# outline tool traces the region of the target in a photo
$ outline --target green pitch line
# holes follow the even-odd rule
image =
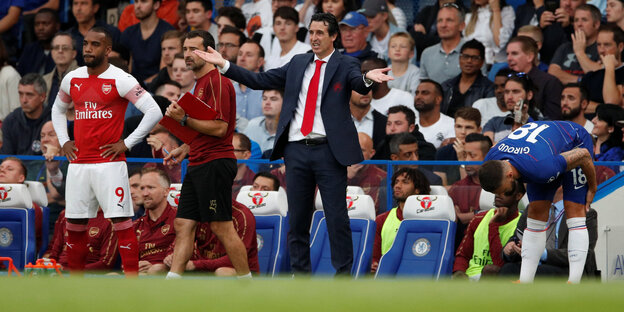
[[[109,312],[128,311],[284,311],[300,312],[305,311],[374,311],[379,312],[420,311],[455,311],[459,312],[476,311],[522,311],[527,312],[550,311],[624,311],[624,283],[586,282],[580,285],[567,285],[564,280],[537,280],[533,285],[516,285],[507,280],[473,282],[444,280],[440,281],[397,279],[391,280],[295,279],[274,279],[258,278],[250,281],[210,278],[194,278],[170,281],[160,278],[143,278],[132,280],[116,278],[18,278],[0,277],[0,311],[105,311]]]

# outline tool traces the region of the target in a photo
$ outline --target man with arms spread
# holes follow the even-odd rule
[[[594,197],[597,188],[595,168],[592,161],[593,155],[593,144],[591,136],[581,125],[567,121],[544,121],[528,123],[517,129],[491,149],[479,172],[479,179],[483,189],[498,195],[508,193],[519,187],[518,183],[528,183],[527,190],[531,208],[528,213],[527,227],[524,231],[520,283],[529,283],[533,281],[537,266],[546,243],[546,227],[553,198],[558,187],[563,184],[564,207],[566,214],[569,231],[568,254],[570,266],[568,283],[579,283],[584,267],[589,241],[585,214]]]
[[[106,218],[110,218],[119,241],[119,250],[125,272],[129,275],[136,275],[138,270],[138,250],[137,241],[130,218],[134,215],[133,207],[131,202],[127,168],[124,153],[142,140],[162,117],[159,107],[150,95],[142,88],[134,78],[120,69],[108,63],[108,56],[112,49],[112,37],[105,28],[95,27],[86,33],[83,43],[83,54],[86,66],[77,69],[67,74],[63,79],[52,112],[53,124],[65,154],[71,162],[68,169],[67,186],[66,203],[68,262],[69,269],[77,273],[84,270],[87,253],[88,232],[87,227],[88,219],[96,217],[99,203]],[[120,140],[123,129],[123,121],[128,101],[132,102],[145,116],[137,128],[124,140]],[[70,141],[68,136],[66,111],[72,101],[75,107],[75,141]]]
[[[312,215],[316,184],[323,195],[323,205],[328,223],[332,263],[338,274],[350,274],[353,259],[351,234],[346,207],[347,166],[361,162],[363,158],[354,125],[350,117],[349,102],[352,89],[362,94],[369,92],[373,80],[380,83],[393,78],[384,74],[390,69],[374,69],[362,75],[358,60],[341,54],[334,49],[334,42],[337,38],[338,24],[334,16],[328,13],[318,13],[313,16],[309,29],[310,39],[313,53],[295,55],[287,65],[262,73],[254,73],[227,62],[216,51],[210,50],[206,53],[199,51],[194,52],[209,62],[218,65],[226,76],[255,89],[285,89],[284,98],[271,159],[275,160],[283,156],[287,167],[286,175],[290,219],[289,246],[292,270],[296,273],[310,273],[309,227]]]
[[[193,141],[173,150],[165,159],[165,164],[179,164],[189,153],[189,168],[182,187],[177,215],[175,221],[176,239],[174,252],[168,279],[180,278],[193,252],[193,244],[195,237],[195,232],[199,222],[208,222],[210,229],[222,244],[236,272],[239,277],[251,277],[245,247],[237,233],[232,221],[232,186],[236,171],[236,159],[232,142],[235,124],[235,96],[234,89],[230,81],[222,77],[213,64],[206,62],[192,51],[205,51],[209,47],[210,51],[214,51],[215,45],[214,39],[207,31],[197,30],[188,33],[184,38],[183,49],[186,63],[198,78],[193,94],[213,108],[217,114],[214,120],[203,120],[189,117],[177,103],[173,102],[167,109],[166,115],[179,122],[183,126],[188,127],[200,133]]]

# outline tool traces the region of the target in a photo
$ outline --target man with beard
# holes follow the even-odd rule
[[[161,0],[139,0],[134,2],[134,10],[136,16],[140,22],[127,28],[121,35],[121,44],[131,51],[131,74],[137,78],[140,82],[153,79],[159,71],[161,56],[161,39],[164,33],[175,28],[160,18],[159,19],[156,13],[161,4]]]
[[[368,135],[373,141],[373,146],[376,146],[383,141],[386,135],[386,127],[387,117],[371,107],[372,91],[364,95],[359,94],[355,91],[352,91],[349,104],[350,106],[351,116],[357,131]]]
[[[423,79],[418,87],[413,101],[414,107],[419,113],[418,123],[419,131],[423,134],[426,141],[432,144],[438,149],[444,140],[448,138],[454,137],[455,133],[454,128],[454,119],[440,112],[440,109],[443,98],[443,91],[440,84],[430,79]]]
[[[34,28],[37,41],[27,44],[21,54],[17,68],[18,72],[23,76],[29,73],[37,73],[41,75],[48,73],[54,68],[54,62],[50,54],[52,48],[51,43],[54,34],[60,30],[60,24],[57,12],[48,8],[40,9],[35,15],[34,20]]]
[[[138,83],[136,79],[108,62],[108,57],[111,52],[113,40],[109,32],[103,27],[94,27],[86,33],[82,50],[86,66],[77,69],[69,73],[63,78],[52,112],[53,125],[64,153],[71,162],[68,169],[67,186],[66,202],[68,267],[75,274],[83,271],[88,250],[87,246],[88,240],[87,224],[89,219],[97,216],[98,206],[102,208],[105,217],[111,219],[115,233],[119,240],[119,250],[122,260],[122,264],[127,276],[136,276],[138,269],[138,250],[137,241],[130,218],[134,215],[130,194],[128,175],[124,153],[142,140],[162,117],[161,111],[155,101]],[[123,130],[124,116],[129,100],[145,115],[139,125],[125,140],[120,140]],[[74,132],[75,141],[71,141],[68,135],[66,111],[72,101],[75,109]]]
[[[215,50],[215,41],[211,34],[203,30],[193,30],[185,36],[183,47],[186,64],[194,73],[197,79],[193,95],[206,103],[216,111],[216,119],[204,120],[191,117],[174,101],[167,109],[166,115],[179,122],[184,127],[188,127],[198,132],[198,136],[191,142],[175,149],[164,159],[165,165],[178,164],[189,154],[189,163],[188,172],[184,180],[175,222],[176,238],[171,268],[166,279],[180,278],[193,252],[193,246],[195,239],[195,232],[199,222],[208,223],[211,230],[222,244],[238,276],[242,278],[251,278],[246,249],[233,224],[232,217],[232,185],[237,171],[233,143],[232,145],[236,116],[236,104],[234,87],[229,79],[223,78],[215,66],[199,57],[194,51],[206,51],[209,47]]]
[[[509,192],[495,195],[494,208],[476,215],[469,225],[465,235],[456,253],[453,269],[453,278],[463,277],[467,277],[473,280],[479,280],[482,275],[493,274],[497,273],[504,263],[502,255],[503,243],[506,243],[516,230],[516,226],[520,217],[518,210],[518,203],[524,195],[525,191],[523,183],[517,183],[515,188]]]
[[[376,225],[376,231],[373,249],[373,255],[371,268],[371,272],[376,272],[382,255],[386,253],[392,245],[401,222],[403,219],[403,208],[408,197],[412,195],[430,194],[430,186],[426,178],[418,169],[406,167],[403,167],[394,173],[392,177],[393,196],[398,205],[390,210],[378,216],[375,221]]]
[[[513,73],[512,69],[506,68],[497,71],[494,80],[494,96],[477,100],[472,105],[473,108],[478,109],[481,114],[481,124],[483,128],[492,118],[506,116],[514,107],[507,107],[504,98],[504,92],[505,84],[508,75]]]
[[[588,94],[586,88],[577,83],[571,83],[565,85],[561,95],[561,109],[562,119],[574,122],[582,126],[590,133],[592,132],[594,126],[592,122],[585,118],[585,111],[589,105]]]

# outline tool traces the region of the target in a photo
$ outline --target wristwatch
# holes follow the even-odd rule
[[[182,126],[186,126],[186,123],[189,116],[187,115],[189,114],[185,114],[181,120],[180,119],[180,123]]]
[[[374,81],[368,78],[366,78],[366,74],[370,71],[366,71],[363,73],[363,77],[366,84],[371,85],[375,82]]]

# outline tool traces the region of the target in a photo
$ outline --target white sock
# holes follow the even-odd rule
[[[238,275],[237,278],[240,279],[252,279],[252,276],[250,271],[249,273],[248,273],[244,275]]]
[[[546,228],[547,222],[537,220],[529,218],[527,218],[527,227],[523,233],[522,248],[522,261],[519,281],[522,283],[532,283],[534,279],[536,270],[541,256],[545,248],[546,242]]]
[[[588,231],[586,225],[586,217],[578,217],[576,218],[570,218],[566,220],[567,225],[569,230],[568,235],[568,248],[569,270],[569,282],[575,284],[580,282],[584,270],[589,244]]]
[[[165,279],[168,280],[181,279],[182,277],[181,275],[173,272],[168,272]]]

